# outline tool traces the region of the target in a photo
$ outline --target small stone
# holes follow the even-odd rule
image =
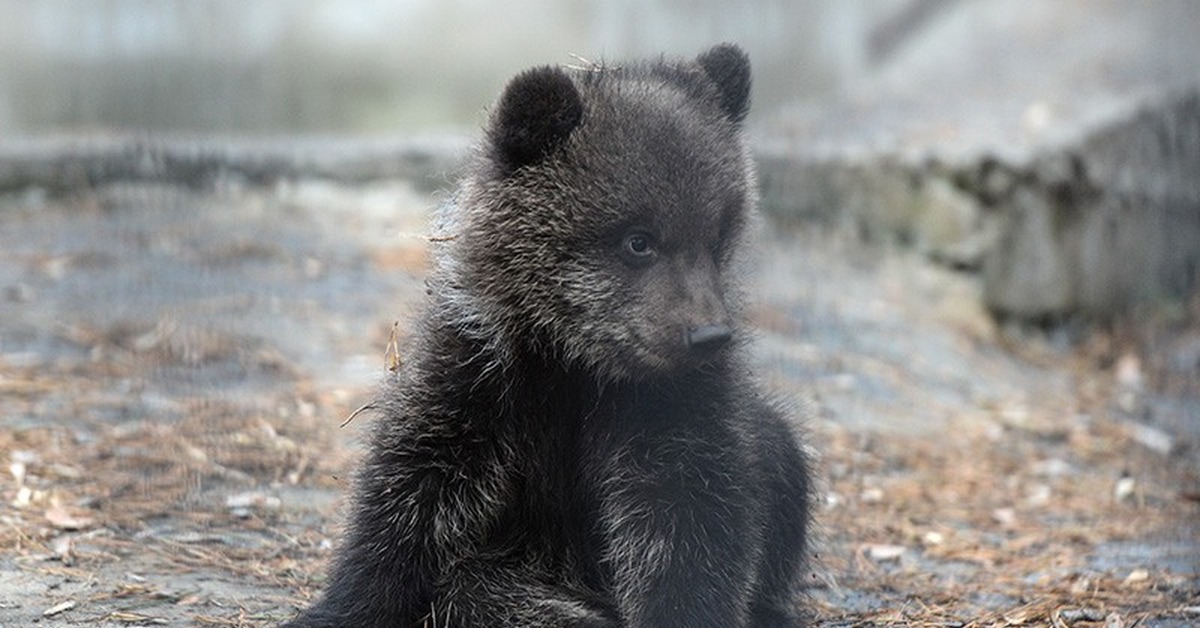
[[[1139,568],[1131,571],[1124,580],[1123,584],[1127,585],[1139,583],[1147,581],[1150,576],[1148,570]]]
[[[259,509],[275,510],[281,506],[281,501],[278,497],[269,496],[261,492],[251,491],[227,496],[226,505],[234,515],[243,518],[249,517],[252,510]]]
[[[867,545],[866,552],[867,557],[876,562],[896,562],[905,554],[907,550],[904,546],[880,544]]]
[[[1114,497],[1119,501],[1125,501],[1131,498],[1136,493],[1136,481],[1131,477],[1121,477],[1116,483],[1114,487]]]
[[[14,461],[9,465],[9,470],[14,479],[17,486],[22,487],[24,486],[24,482],[26,475],[26,464],[19,461]]]
[[[1138,390],[1142,389],[1143,381],[1142,371],[1139,357],[1133,354],[1126,353],[1119,358],[1115,368],[1117,381],[1120,385],[1131,389]]]
[[[1043,477],[1060,477],[1068,474],[1071,470],[1070,464],[1063,460],[1058,458],[1053,458],[1036,462],[1031,467],[1031,472],[1035,475]]]
[[[1169,455],[1174,449],[1174,440],[1171,435],[1162,430],[1150,426],[1139,424],[1132,424],[1130,430],[1132,438],[1140,444],[1160,455],[1165,456]]]
[[[34,491],[27,486],[21,486],[18,490],[16,495],[10,504],[15,508],[23,508],[29,506],[33,501],[34,495]]]
[[[1027,503],[1032,506],[1041,506],[1049,503],[1053,494],[1051,487],[1045,484],[1037,484],[1030,487],[1026,499]]]
[[[54,504],[45,513],[45,518],[53,527],[65,530],[81,530],[89,528],[95,525],[95,520],[87,510]]]

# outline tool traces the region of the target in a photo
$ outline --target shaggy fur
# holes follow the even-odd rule
[[[518,75],[506,88],[455,204],[439,217],[439,231],[454,236],[439,246],[426,306],[399,377],[379,398],[370,452],[357,477],[348,529],[334,561],[324,597],[290,624],[294,628],[331,627],[795,627],[793,597],[805,553],[810,472],[785,418],[758,390],[743,361],[737,255],[755,202],[753,175],[739,128],[749,106],[750,66],[739,48],[723,44],[690,61],[573,69],[542,67]]]

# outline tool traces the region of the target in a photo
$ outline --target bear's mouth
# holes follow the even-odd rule
[[[681,329],[673,333],[666,334],[656,342],[647,342],[644,338],[635,333],[638,344],[636,355],[637,360],[650,370],[658,374],[682,374],[721,359],[733,341],[733,331],[728,325],[705,325]]]

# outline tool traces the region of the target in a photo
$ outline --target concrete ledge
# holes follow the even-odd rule
[[[414,180],[428,188],[446,188],[468,147],[467,140],[455,137],[376,139],[334,137],[257,139],[208,137],[151,137],[109,135],[88,137],[43,138],[8,141],[0,145],[0,193],[37,187],[53,193],[117,182],[148,181],[171,183],[193,188],[205,188],[224,183],[269,184],[285,179],[316,178],[352,183],[391,178]]]
[[[781,221],[811,222],[851,230],[866,241],[894,242],[915,247],[937,260],[965,270],[981,270],[986,305],[998,315],[1036,320],[1078,315],[1106,319],[1146,300],[1181,299],[1200,289],[1200,175],[1200,90],[1150,98],[1076,134],[1076,139],[1017,154],[999,155],[991,150],[941,152],[936,145],[919,154],[882,150],[861,150],[850,140],[846,151],[765,149],[758,153],[764,210]]]
[[[761,141],[756,148],[764,212],[781,224],[807,223],[851,231],[864,241],[908,245],[951,267],[980,272],[986,304],[995,314],[1038,321],[1076,315],[1105,319],[1144,301],[1182,299],[1200,289],[1200,155],[1200,90],[1158,97],[1076,135],[1078,139],[1019,154],[931,150],[907,154],[850,143],[803,151]],[[102,137],[14,141],[0,146],[0,192],[35,188],[57,193],[117,182],[151,181],[201,189],[222,185],[269,185],[282,180],[316,178],[352,184],[382,179],[408,179],[427,189],[451,189],[470,143],[466,138],[448,137],[422,139],[288,138],[264,139]]]

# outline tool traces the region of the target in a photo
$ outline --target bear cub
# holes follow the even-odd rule
[[[455,201],[441,210],[427,300],[398,374],[377,399],[368,457],[356,476],[348,522],[322,598],[287,625],[294,627],[665,627],[796,627],[795,596],[808,538],[810,471],[786,418],[759,389],[746,366],[738,262],[756,199],[754,174],[740,130],[749,106],[750,72],[747,56],[735,45],[719,45],[690,60],[579,68],[539,67],[515,76],[503,91]]]

